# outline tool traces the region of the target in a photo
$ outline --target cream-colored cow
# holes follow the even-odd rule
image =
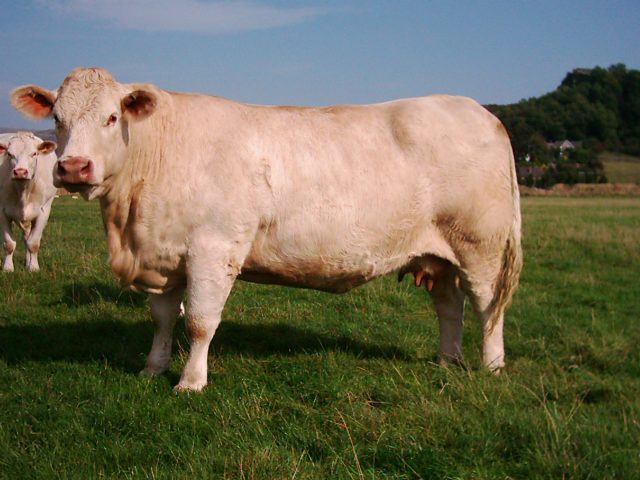
[[[80,68],[71,72],[55,92],[31,84],[15,89],[10,96],[14,107],[32,118],[54,117],[62,151],[56,173],[59,184],[81,193],[86,199],[99,198],[106,228],[111,267],[123,285],[149,292],[155,335],[143,374],[156,375],[166,370],[170,362],[172,332],[183,294],[187,293],[186,324],[192,346],[177,389],[201,390],[207,382],[207,353],[226,300],[235,279],[343,292],[392,271],[414,274],[416,285],[425,284],[433,297],[440,324],[440,360],[460,359],[464,299],[467,295],[484,328],[483,365],[494,371],[504,366],[503,314],[517,283],[521,266],[519,198],[511,146],[505,129],[495,117],[471,99],[447,96],[406,99],[373,105],[309,108],[247,105],[208,95],[168,92],[150,84],[120,84],[103,68]]]
[[[14,271],[13,256],[16,246],[11,226],[14,222],[22,231],[26,249],[25,256],[25,264],[29,271],[39,271],[38,254],[42,235],[50,214],[51,207],[56,193],[56,188],[53,183],[53,172],[57,158],[55,153],[56,143],[49,141],[45,141],[28,132],[20,132],[0,135],[0,232],[3,238],[4,254],[2,271]]]

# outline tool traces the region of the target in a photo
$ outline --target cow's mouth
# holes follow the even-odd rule
[[[70,192],[74,193],[83,192],[89,190],[95,186],[88,183],[75,183],[60,181],[59,186],[64,188]]]

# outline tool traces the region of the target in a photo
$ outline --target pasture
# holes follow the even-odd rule
[[[188,345],[182,322],[178,324],[170,373],[152,381],[138,376],[151,343],[152,329],[145,296],[119,289],[106,263],[106,244],[97,205],[66,197],[56,200],[44,238],[38,275],[24,272],[22,244],[16,256],[16,273],[0,275],[0,479],[102,478],[355,479],[470,478],[639,478],[640,464],[640,198],[523,198],[525,268],[505,325],[507,368],[497,379],[480,369],[480,327],[467,310],[464,342],[467,365],[443,369],[434,363],[438,340],[435,314],[425,291],[389,276],[342,295],[237,282],[228,302],[210,354],[209,386],[200,394],[173,393]]]

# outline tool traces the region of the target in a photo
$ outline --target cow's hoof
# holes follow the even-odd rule
[[[150,378],[154,378],[163,374],[166,370],[165,368],[147,366],[142,370],[138,373],[141,377]]]
[[[206,383],[189,383],[181,381],[181,382],[177,384],[174,388],[174,392],[198,393],[202,391],[206,385]]]
[[[200,386],[192,386],[177,384],[179,385],[174,386],[173,391],[179,393],[199,393],[203,391],[204,385]]]
[[[451,366],[464,367],[465,365],[464,358],[461,356],[439,355],[438,360],[438,364],[442,367],[446,368]]]
[[[502,359],[491,362],[485,364],[485,368],[493,375],[496,376],[500,375],[501,371],[505,366],[505,362]]]

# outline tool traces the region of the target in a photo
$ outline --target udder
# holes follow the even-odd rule
[[[426,255],[413,259],[398,272],[398,281],[401,282],[405,274],[410,273],[414,274],[414,283],[417,288],[423,284],[428,291],[432,291],[434,285],[443,275],[447,267],[452,264],[449,261],[433,255]]]

